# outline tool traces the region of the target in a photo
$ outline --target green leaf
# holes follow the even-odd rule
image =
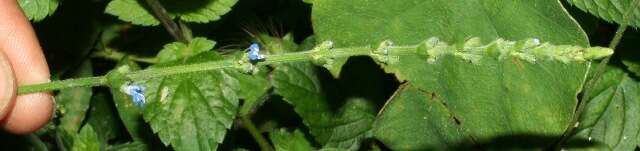
[[[620,24],[631,25],[636,27],[640,27],[640,0],[566,0],[571,4],[576,6],[582,10],[590,13],[609,22],[614,22]]]
[[[594,95],[587,105],[584,113],[580,121],[582,125],[580,126],[581,130],[576,137],[604,144],[612,150],[634,150],[638,144],[640,136],[640,119],[636,118],[640,115],[640,83],[627,75],[622,69],[612,68],[604,75],[594,90]]]
[[[311,151],[315,150],[311,145],[309,141],[307,141],[304,135],[301,131],[296,129],[293,133],[289,132],[288,133],[286,129],[281,129],[270,133],[270,138],[274,145],[275,150],[278,151]]]
[[[177,150],[216,150],[218,144],[222,142],[226,132],[230,127],[234,120],[238,109],[238,100],[246,96],[247,91],[260,91],[267,90],[259,87],[253,87],[256,82],[267,82],[264,77],[258,76],[247,75],[231,69],[217,70],[195,73],[183,74],[161,78],[149,79],[143,83],[146,88],[145,96],[146,94],[147,103],[144,108],[144,119],[149,122],[153,131],[157,133],[163,143],[170,144]],[[222,59],[221,56],[211,52],[206,52],[183,61],[170,62],[154,66],[151,68],[162,68],[160,67],[180,64],[189,64]]]
[[[628,70],[635,74],[635,76],[640,76],[640,63],[628,60],[623,60],[623,64],[627,67]]]
[[[91,125],[85,125],[81,130],[79,134],[74,137],[73,146],[71,149],[73,151],[86,151],[91,150],[96,151],[101,149],[101,145],[97,135],[93,129]]]
[[[478,40],[471,39],[465,43],[451,46],[433,39],[424,43],[426,55],[398,55],[398,62],[386,64],[385,70],[395,74],[399,80],[407,81],[412,89],[398,91],[381,112],[375,125],[375,136],[391,149],[398,150],[412,150],[447,149],[451,147],[480,146],[486,148],[501,147],[495,144],[511,144],[502,148],[513,149],[541,149],[555,142],[569,125],[577,103],[576,98],[588,73],[588,63],[578,58],[591,57],[587,51],[597,49],[585,49],[577,46],[538,44],[534,40],[514,42],[506,42],[499,40],[488,45],[480,46]],[[405,113],[418,113],[412,117]],[[416,135],[428,135],[417,139]]]
[[[188,22],[204,23],[219,20],[221,16],[230,11],[232,6],[238,1],[236,0],[193,0],[187,1],[170,0],[166,1],[161,1],[161,2],[168,12],[170,17],[173,18],[178,17],[180,20]],[[115,16],[124,21],[130,22],[137,25],[150,26],[155,26],[161,24],[152,14],[146,3],[141,0],[112,0],[107,6],[105,12]]]
[[[213,21],[219,20],[221,16],[225,14],[230,11],[232,6],[236,4],[238,0],[194,0],[190,1],[174,0],[168,0],[170,1],[165,1],[164,5],[171,14],[176,14],[182,20],[188,22],[203,23],[207,23]]]
[[[143,6],[143,0],[112,0],[107,6],[105,10],[106,13],[116,16],[121,20],[129,22],[136,25],[149,26],[155,26],[161,23],[148,11]]]
[[[398,150],[454,150],[459,144],[468,143],[472,143],[470,138],[466,138],[463,127],[457,125],[452,113],[444,103],[437,97],[431,97],[432,94],[421,90],[410,84],[405,84],[400,87],[388,102],[377,118],[374,125],[374,133],[379,140],[389,147]]]
[[[88,117],[87,121],[93,127],[100,139],[105,144],[112,139],[116,138],[119,134],[123,132],[121,128],[121,123],[117,110],[113,106],[113,101],[111,101],[111,97],[106,93],[96,93],[93,97],[91,102],[91,106]]]
[[[197,37],[192,39],[189,44],[185,44],[180,42],[175,42],[168,44],[164,45],[163,49],[158,53],[157,58],[159,63],[172,61],[193,56],[197,54],[211,50],[215,46],[216,42],[201,37]]]
[[[316,67],[308,62],[302,62],[298,63],[291,63],[278,65],[274,71],[272,77],[275,93],[283,96],[286,101],[294,106],[294,110],[301,116],[305,125],[309,127],[311,133],[321,145],[329,147],[336,147],[347,148],[357,150],[361,141],[370,135],[371,124],[374,117],[372,107],[364,99],[350,99],[343,107],[339,113],[333,113],[321,89],[321,84],[317,76]]]
[[[361,0],[322,0],[313,2],[312,17],[314,32],[320,41],[332,40],[335,47],[365,46],[369,45],[375,47],[380,41],[387,40],[393,41],[395,45],[405,45],[414,44],[431,37],[438,37],[447,42],[458,42],[463,41],[470,37],[478,37],[489,42],[500,37],[511,40],[520,40],[530,38],[537,38],[544,42],[551,42],[555,44],[567,44],[587,46],[588,42],[586,35],[562,7],[557,0],[512,1],[496,0],[475,0],[461,1],[439,0],[408,0],[404,1],[390,0],[379,0],[375,1]],[[338,76],[346,58],[337,58],[328,68],[334,76]]]
[[[92,88],[88,87],[78,87],[74,88],[62,89],[56,98],[58,109],[63,115],[60,119],[60,127],[66,131],[66,132],[74,134],[78,132],[85,118],[85,115],[90,104],[92,95]],[[81,77],[88,77],[93,76],[93,70],[90,61],[83,62],[77,70],[72,77],[80,78]]]
[[[53,14],[57,8],[59,3],[58,0],[18,0],[18,2],[23,11],[29,20],[37,22],[42,20],[48,16],[54,15]]]
[[[145,141],[146,136],[150,135],[150,131],[146,130],[145,124],[141,114],[142,110],[135,105],[132,101],[131,97],[123,92],[121,87],[130,83],[128,79],[124,78],[124,74],[139,70],[140,68],[136,63],[131,60],[125,58],[119,62],[116,68],[112,71],[107,74],[109,81],[110,88],[116,108],[121,119],[130,136],[136,141]]]

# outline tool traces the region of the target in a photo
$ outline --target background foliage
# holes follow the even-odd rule
[[[323,150],[539,150],[543,149],[586,150],[638,150],[640,143],[640,102],[639,91],[640,59],[637,53],[640,22],[640,0],[521,0],[513,1],[491,0],[349,0],[185,0],[18,0],[24,12],[33,23],[55,79],[63,79],[107,75],[108,87],[77,87],[56,91],[57,113],[49,124],[35,133],[23,136],[1,133],[3,146],[35,150]],[[251,75],[232,67],[131,81],[127,75],[134,72],[215,61],[223,62],[242,59],[247,46],[253,42],[259,43],[265,56],[321,51],[327,40],[333,42],[333,50],[328,51],[329,57],[313,60],[278,63],[257,67]],[[600,75],[596,57],[609,56],[586,46],[608,46],[616,32],[623,36],[612,57],[604,59],[606,66]],[[146,104],[142,107],[137,107],[121,89],[130,83],[145,86]],[[330,56],[362,48],[373,49],[373,53],[364,56],[336,57]]]

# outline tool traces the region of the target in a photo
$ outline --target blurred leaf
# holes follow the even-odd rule
[[[265,78],[258,75],[247,75],[231,69],[225,69],[186,74],[150,79],[143,82],[146,89],[145,95],[147,99],[147,103],[144,108],[144,119],[149,122],[154,132],[158,133],[158,135],[164,144],[170,144],[177,150],[216,150],[218,144],[222,142],[227,131],[230,127],[234,120],[238,109],[238,100],[251,94],[256,94],[248,91],[262,91],[267,90],[259,87],[254,87],[257,82],[267,82]],[[211,52],[205,52],[182,61],[169,62],[151,67],[152,68],[175,65],[197,63],[222,59],[218,54]]]
[[[293,133],[289,132],[288,133],[286,129],[281,129],[270,133],[270,138],[273,143],[274,147],[276,151],[311,151],[315,150],[311,145],[306,139],[304,135],[300,130],[295,130]]]
[[[108,146],[106,149],[106,151],[143,151],[148,150],[148,145],[138,142],[130,142],[132,143],[118,144],[120,145]]]
[[[576,6],[582,10],[590,13],[609,22],[614,22],[620,24],[625,24],[637,27],[640,27],[640,0],[568,0],[568,2]]]
[[[78,87],[74,88],[70,88],[61,90],[59,94],[55,98],[57,102],[58,108],[63,115],[60,119],[60,127],[69,133],[77,133],[85,118],[85,115],[90,104],[92,95],[92,88],[88,87]],[[72,77],[78,78],[83,77],[88,77],[93,76],[93,71],[92,66],[90,61],[83,62],[77,70]]]
[[[418,0],[399,1],[395,0],[379,0],[375,1],[361,0],[322,0],[313,2],[312,19],[314,32],[320,41],[332,40],[335,47],[361,46],[366,45],[375,46],[383,40],[391,40],[396,45],[403,45],[414,44],[431,37],[438,37],[447,42],[458,42],[463,41],[470,37],[478,37],[488,42],[498,38],[503,38],[511,40],[520,40],[528,38],[537,38],[544,42],[551,42],[555,44],[569,44],[587,46],[588,42],[586,35],[556,0],[513,1],[495,0],[476,0],[464,1],[434,0],[430,1]],[[339,74],[341,69],[347,58],[339,58],[327,68],[336,78]]]
[[[91,125],[85,125],[77,136],[74,137],[74,140],[73,145],[71,149],[73,151],[96,151],[101,150],[101,145],[97,135],[96,134]]]
[[[238,1],[236,0],[193,0],[189,1],[170,0],[166,1],[161,1],[161,2],[169,14],[171,18],[177,17],[182,20],[187,22],[206,23],[213,21],[219,20],[221,16],[230,11],[232,6]],[[148,8],[147,10],[147,4],[142,1],[144,0],[112,0],[107,6],[105,12],[115,16],[124,21],[130,22],[137,25],[148,26],[153,26],[161,24],[152,14]]]
[[[639,76],[640,78],[640,64],[636,62],[628,60],[623,60],[623,64],[626,65],[628,70],[635,74],[635,76]]]
[[[56,10],[59,4],[58,0],[18,0],[18,2],[23,11],[29,20],[31,20],[36,22],[40,21],[49,16],[53,15],[53,14]]]
[[[403,55],[398,57],[398,62],[388,64],[384,67],[387,72],[395,73],[399,80],[406,80],[411,89],[400,89],[381,112],[375,124],[375,136],[391,149],[398,150],[420,150],[439,149],[450,150],[454,147],[480,146],[484,148],[517,149],[541,149],[555,142],[570,124],[577,102],[576,98],[588,73],[588,63],[580,58],[589,56],[591,48],[585,49],[577,46],[538,44],[533,40],[513,42],[498,40],[488,45],[481,45],[477,40],[471,39],[463,44],[451,45],[431,39],[418,48],[417,52],[427,52],[422,55]],[[596,47],[595,52],[600,57],[608,56],[603,54],[611,54],[612,50],[602,54]]]
[[[594,95],[587,105],[584,113],[580,121],[582,125],[579,127],[583,130],[576,137],[586,139],[604,144],[612,150],[634,150],[638,144],[640,131],[640,119],[636,118],[640,116],[640,83],[627,75],[623,70],[615,68],[611,68],[604,75],[595,88],[607,88],[603,90],[594,89]]]
[[[199,53],[211,50],[215,46],[215,42],[201,37],[197,37],[192,39],[189,44],[185,44],[180,42],[175,42],[165,45],[163,49],[158,53],[157,58],[159,63],[166,62],[176,60],[178,59],[190,57]]]
[[[91,103],[91,107],[89,111],[89,114],[87,118],[88,123],[93,127],[101,141],[105,144],[109,141],[117,137],[121,132],[122,128],[120,118],[118,117],[118,113],[116,109],[112,107],[113,103],[109,94],[105,93],[98,92],[94,94]]]
[[[361,110],[364,108],[370,108],[365,100],[357,99],[352,99],[347,102],[340,113],[334,114],[329,105],[322,91],[320,82],[317,76],[316,67],[308,62],[302,62],[298,63],[291,63],[278,65],[274,71],[272,76],[275,93],[283,96],[286,101],[294,106],[294,110],[301,116],[305,125],[309,127],[311,133],[321,145],[332,147],[339,147],[357,150],[362,139],[371,135],[369,133],[374,116],[373,110]]]
[[[110,80],[109,81],[111,91],[115,105],[121,120],[123,123],[129,134],[133,139],[135,141],[140,141],[144,142],[146,138],[145,137],[150,135],[150,131],[146,129],[146,125],[142,117],[142,110],[135,105],[132,101],[132,98],[128,95],[121,91],[121,86],[129,83],[129,81],[124,78],[124,74],[135,71],[140,70],[140,67],[134,62],[126,58],[119,62],[115,69],[108,73],[107,76]]]

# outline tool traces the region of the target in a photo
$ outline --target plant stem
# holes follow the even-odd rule
[[[273,149],[273,148],[269,143],[262,135],[257,129],[255,125],[251,120],[249,115],[242,115],[240,117],[243,123],[245,128],[246,128],[256,141],[262,151],[272,151]]]
[[[580,123],[579,122],[581,116],[585,109],[587,103],[590,99],[591,92],[593,88],[599,81],[604,73],[607,65],[611,58],[611,55],[602,60],[595,69],[592,78],[587,81],[584,86],[583,91],[584,92],[581,98],[571,123],[567,129],[556,147],[556,150],[561,150],[562,145],[572,136],[576,133],[576,128],[578,128]],[[626,25],[620,25],[617,30],[615,35],[610,44],[608,48],[615,49],[621,40],[623,35],[625,31],[628,26]]]
[[[72,79],[57,81],[53,81],[48,83],[36,84],[32,85],[20,86],[18,89],[18,94],[22,94],[38,92],[56,90],[68,88],[79,87],[86,87],[97,86],[106,85],[107,83],[106,77],[102,76],[97,76],[99,77],[94,77],[82,78]]]
[[[382,63],[389,63],[397,60],[388,60],[389,56],[418,55],[430,55],[426,52],[422,52],[427,50],[421,50],[421,45],[375,48],[365,47],[339,48],[327,48],[324,43],[316,47],[310,51],[270,55],[265,56],[266,59],[253,64],[249,60],[247,56],[240,57],[208,62],[157,68],[152,68],[131,72],[124,75],[127,80],[134,81],[139,81],[179,74],[202,72],[211,70],[222,69],[228,69],[233,68],[242,71],[249,72],[254,69],[252,66],[263,66],[273,64],[302,61],[311,61],[323,65],[332,63],[332,59],[343,58],[354,56],[369,56]],[[39,84],[22,86],[18,87],[18,94],[57,90],[67,88],[89,86],[101,86],[107,84],[107,77],[106,76],[95,77],[65,80]]]
[[[154,15],[162,24],[165,28],[177,41],[185,43],[188,43],[187,37],[186,39],[179,26],[170,18],[166,10],[158,0],[145,0],[147,3],[151,8]]]

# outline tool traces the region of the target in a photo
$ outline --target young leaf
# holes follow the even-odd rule
[[[58,105],[58,109],[63,115],[60,119],[60,127],[68,133],[74,134],[77,133],[85,118],[85,115],[90,104],[93,91],[91,87],[79,87],[75,88],[72,88],[61,90],[59,94],[55,97]],[[93,71],[92,66],[90,61],[86,61],[82,63],[76,72],[73,77],[88,77],[93,76]]]
[[[59,0],[18,0],[18,2],[23,11],[29,20],[31,20],[37,22],[42,20],[48,16],[50,16],[54,13],[58,6]]]
[[[586,35],[562,7],[557,0],[510,1],[498,0],[475,0],[461,1],[439,0],[410,0],[406,1],[386,0],[373,1],[361,0],[322,0],[313,2],[312,19],[314,32],[320,41],[332,40],[335,47],[366,46],[377,46],[378,42],[385,40],[391,40],[396,45],[405,45],[414,44],[431,37],[438,37],[447,42],[458,42],[463,41],[470,37],[478,37],[488,42],[501,37],[511,40],[520,40],[530,38],[536,38],[556,44],[567,44],[587,46],[588,42]],[[338,58],[332,65],[327,65],[332,74],[337,77],[347,58]]]
[[[94,151],[101,150],[101,145],[97,135],[96,134],[91,125],[85,125],[81,130],[79,134],[74,137],[73,146],[71,149],[73,151],[85,151],[92,150]]]
[[[172,61],[178,59],[190,57],[203,52],[211,50],[215,46],[216,42],[201,37],[197,37],[192,39],[189,44],[185,44],[180,42],[175,42],[165,45],[161,51],[157,54],[157,58],[159,63]]]
[[[286,129],[281,129],[270,133],[270,138],[274,145],[275,150],[278,151],[310,151],[315,150],[311,145],[306,139],[303,133],[299,130],[295,130],[295,131],[291,133],[289,131],[288,133]]]
[[[180,1],[175,0],[171,1],[160,1],[166,9],[171,18],[177,17],[186,22],[207,23],[212,21],[219,20],[222,15],[226,14],[237,1],[238,0],[206,0]],[[147,4],[142,0],[112,0],[107,6],[105,12],[112,15],[116,16],[120,19],[137,25],[150,26],[160,25],[160,23],[151,13],[146,7]]]
[[[591,93],[596,96],[588,102],[584,113],[580,121],[582,125],[580,126],[581,130],[576,137],[604,144],[613,150],[634,150],[638,144],[640,137],[640,119],[636,118],[640,115],[640,83],[630,77],[620,69],[614,68],[604,74],[600,82],[596,87],[605,90],[595,91],[599,89],[594,89],[594,92],[601,92],[599,93]]]
[[[640,27],[640,0],[566,0],[570,3],[576,6],[582,10],[588,12],[605,20],[610,22],[614,22],[620,24],[633,25],[631,26]]]
[[[247,75],[231,69],[224,70],[217,70],[195,73],[183,74],[147,80],[143,84],[146,88],[145,94],[147,101],[144,107],[144,119],[149,122],[153,131],[157,133],[163,143],[170,144],[177,150],[216,150],[218,144],[222,142],[227,130],[232,124],[238,109],[238,100],[245,96],[246,91],[259,91],[266,92],[266,88],[258,87],[253,87],[255,82],[266,82],[265,77]],[[205,52],[182,61],[169,62],[151,67],[157,68],[179,64],[189,64],[222,59],[222,57],[212,52]]]

